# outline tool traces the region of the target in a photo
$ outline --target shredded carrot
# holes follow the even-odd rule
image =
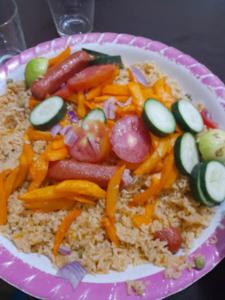
[[[131,206],[142,205],[146,203],[146,202],[151,200],[156,196],[158,195],[161,190],[161,181],[159,177],[157,176],[153,176],[152,179],[150,187],[149,187],[143,192],[136,195],[133,199],[129,205]]]
[[[49,59],[48,63],[49,67],[51,67],[58,64],[62,62],[68,57],[69,57],[71,53],[71,49],[68,47],[65,49],[56,56],[50,59]]]
[[[156,81],[152,88],[154,93],[157,95],[157,99],[164,103],[169,109],[172,103],[173,104],[175,100],[174,95],[173,97],[172,91],[170,87],[166,82],[166,78],[164,77],[163,77]]]
[[[158,96],[157,95],[154,91],[152,87],[142,87],[142,93],[144,97],[145,100],[152,98],[158,100]]]
[[[51,142],[51,146],[50,144],[52,150],[57,150],[62,148],[65,147],[64,139],[65,138],[61,137],[60,138],[55,140]]]
[[[14,168],[11,172],[7,177],[5,181],[5,191],[6,199],[8,199],[8,198],[14,190],[14,185],[16,181],[18,175],[19,169],[19,167]]]
[[[69,194],[80,195],[88,196],[92,197],[103,198],[106,196],[106,192],[96,184],[90,181],[86,180],[66,180],[56,185],[55,189],[57,193],[64,197]]]
[[[118,238],[116,233],[116,229],[114,224],[112,220],[111,221],[109,217],[103,217],[102,222],[102,227],[105,229],[108,239],[112,242],[118,247],[120,244],[120,242]]]
[[[100,103],[105,101],[109,99],[111,97],[107,95],[108,96],[104,95],[102,96],[98,96],[94,98],[94,102]]]
[[[67,114],[59,123],[61,127],[66,127],[64,126],[70,125],[70,122]]]
[[[124,116],[125,115],[134,113],[135,115],[137,112],[137,107],[136,109],[135,105],[131,104],[123,107],[118,107],[116,113],[119,118]]]
[[[78,101],[78,94],[72,94],[64,99],[67,101],[69,101],[73,103],[77,103]]]
[[[164,162],[161,177],[161,184],[162,188],[167,189],[171,187],[177,178],[178,176],[178,172],[175,165],[174,157],[174,153],[172,150],[165,159]]]
[[[28,202],[30,201],[23,202],[24,207],[28,209],[43,210],[53,211],[57,210],[66,209],[64,210],[70,209],[74,206],[75,202],[72,198],[72,200],[66,200],[62,198],[63,199],[58,199],[43,201],[36,201]]]
[[[162,171],[163,166],[163,162],[161,159],[152,171],[151,174],[158,173]]]
[[[23,184],[27,177],[29,165],[29,162],[26,155],[23,150],[23,152],[20,157],[19,166],[19,170],[17,176],[17,177],[14,183],[13,190],[17,189],[19,187]]]
[[[88,197],[85,197],[78,195],[75,196],[74,195],[72,199],[78,202],[86,204],[95,205],[96,203],[97,202],[92,199]]]
[[[138,163],[131,163],[121,160],[120,162],[119,160],[119,165],[125,165],[126,167],[127,168],[131,170],[133,170],[137,169],[140,164]]]
[[[66,146],[63,147],[55,150],[49,150],[45,151],[45,153],[44,154],[47,161],[55,161],[62,160],[68,157],[69,155],[69,154],[68,150]]]
[[[50,186],[39,188],[27,192],[19,196],[22,201],[37,201],[38,198],[38,201],[45,201],[49,200],[62,198],[63,196],[56,191],[56,185],[50,185]]]
[[[41,154],[34,162],[33,160],[30,166],[29,173],[29,174],[32,181],[31,182],[29,186],[28,190],[31,191],[34,189],[35,189],[39,188],[47,176],[49,163],[45,156],[45,154]]]
[[[4,184],[5,176],[4,171],[0,173],[0,225],[5,225],[7,222],[7,200],[5,188],[5,182]]]
[[[151,203],[147,203],[145,206],[145,209],[144,214],[140,215],[135,215],[132,217],[132,221],[134,225],[134,226],[139,227],[142,225],[148,225],[153,219],[155,209],[156,205],[156,201],[155,201]]]
[[[27,131],[27,135],[29,139],[29,140],[34,141],[41,140],[48,141],[52,141],[53,139],[53,137],[51,133],[46,131],[42,131],[36,130],[30,127]]]
[[[58,253],[58,250],[60,245],[64,238],[72,223],[80,214],[81,212],[80,210],[74,209],[68,213],[62,221],[57,230],[54,241],[53,252],[53,253],[55,257]]]
[[[106,198],[106,215],[113,221],[114,221],[115,215],[116,205],[119,193],[120,184],[121,182],[123,173],[125,169],[125,165],[123,165],[116,170],[114,174],[109,181],[107,189]]]
[[[77,113],[80,118],[83,118],[86,114],[86,109],[84,104],[85,100],[84,94],[81,92],[79,92],[78,95],[78,100]]]
[[[130,91],[131,95],[133,99],[133,101],[138,110],[142,110],[145,99],[143,95],[142,90],[139,84],[134,82],[130,82],[129,84],[128,82],[128,87]]]
[[[32,97],[29,98],[28,106],[31,110],[32,109],[37,106],[37,105],[41,103],[41,102],[37,100]]]
[[[94,88],[89,91],[86,96],[86,100],[88,100],[88,101],[93,99],[101,95],[101,93],[102,87],[100,86],[95,88]]]
[[[130,94],[129,90],[127,85],[117,84],[111,84],[109,85],[105,85],[102,90],[102,94],[104,95],[121,96],[129,96]]]

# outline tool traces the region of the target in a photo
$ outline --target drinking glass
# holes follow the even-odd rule
[[[79,33],[84,33],[92,31],[93,27],[94,16],[95,0],[48,0],[48,2],[50,9],[58,34],[62,36],[65,35],[69,35]]]
[[[7,61],[11,57],[26,49],[26,46],[18,12],[18,9],[15,0],[0,0],[0,65]]]

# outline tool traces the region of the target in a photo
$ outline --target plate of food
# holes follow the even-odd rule
[[[225,86],[215,75],[194,59],[173,48],[152,40],[125,34],[103,33],[91,33],[60,38],[40,44],[23,52],[6,63],[0,70],[0,128],[1,132],[0,165],[0,277],[14,286],[38,298],[45,299],[90,299],[109,300],[160,299],[183,289],[199,279],[215,267],[225,255],[224,231],[225,189]]]

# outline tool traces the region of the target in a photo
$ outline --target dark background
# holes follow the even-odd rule
[[[189,54],[204,64],[225,82],[225,0],[96,0],[96,9],[94,31],[99,32],[104,32],[108,31],[140,35],[163,42]],[[47,5],[45,0],[16,0],[18,6],[27,45],[28,48],[42,42],[58,37]],[[182,300],[186,299],[197,300],[225,299],[225,260],[210,273],[187,289],[167,299],[171,300]],[[0,300],[6,300],[10,299],[17,300],[28,299],[23,294],[19,293],[13,288],[0,281]]]

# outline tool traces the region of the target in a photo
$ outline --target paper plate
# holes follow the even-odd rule
[[[126,280],[141,279],[146,285],[145,295],[140,299],[160,299],[179,291],[185,288],[203,276],[215,267],[225,255],[225,221],[223,217],[225,209],[225,203],[218,208],[210,225],[193,244],[190,251],[189,259],[198,254],[205,255],[206,266],[201,271],[191,270],[184,270],[180,278],[175,280],[165,278],[163,269],[147,264],[128,268],[124,273],[113,272],[107,275],[87,275],[77,288],[73,289],[70,283],[56,276],[56,272],[48,258],[35,254],[26,254],[19,252],[11,242],[0,235],[0,277],[12,285],[37,298],[48,299],[111,300],[133,300],[141,298],[134,294],[130,296],[127,295]],[[225,85],[204,66],[189,56],[173,48],[149,39],[124,34],[106,33],[91,33],[60,38],[40,44],[23,52],[6,63],[4,67],[0,68],[0,94],[4,93],[7,79],[11,78],[15,80],[22,79],[26,63],[32,58],[38,56],[52,57],[68,45],[74,50],[86,47],[108,53],[121,55],[125,63],[131,63],[139,61],[153,61],[169,76],[177,80],[184,90],[195,99],[203,102],[213,118],[221,127],[225,129]]]

